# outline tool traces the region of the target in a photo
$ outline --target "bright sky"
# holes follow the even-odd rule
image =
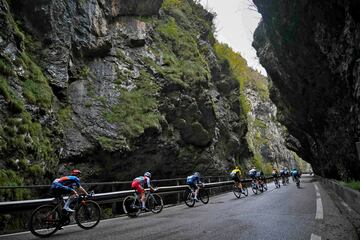
[[[261,16],[252,5],[253,5],[251,0],[200,0],[201,4],[206,8],[212,12],[216,12],[217,16],[215,22],[217,33],[216,33],[218,41],[226,43],[239,53],[246,59],[249,66],[259,71],[266,76],[266,71],[259,63],[255,49],[251,46],[253,39],[253,34],[261,18]]]

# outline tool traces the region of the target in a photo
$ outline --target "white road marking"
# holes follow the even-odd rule
[[[323,219],[323,207],[320,192],[319,194],[319,189],[317,185],[314,182],[314,184],[316,191],[316,212],[315,219]]]
[[[321,237],[317,235],[313,234],[311,234],[311,239],[309,240],[321,240]]]
[[[341,201],[341,204],[345,207],[346,207],[349,212],[353,211],[352,210],[350,206],[343,201]]]

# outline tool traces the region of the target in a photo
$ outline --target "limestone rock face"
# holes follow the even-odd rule
[[[253,45],[256,49],[261,63],[266,69],[273,83],[271,97],[278,107],[280,120],[285,124],[289,131],[298,141],[290,140],[288,145],[298,152],[302,158],[311,163],[316,173],[327,177],[344,179],[349,178],[359,179],[360,162],[357,155],[355,144],[359,139],[360,126],[359,121],[359,79],[360,21],[359,17],[360,7],[358,1],[352,0],[341,1],[333,0],[329,1],[253,0],[263,18],[256,31]]]
[[[247,124],[240,119],[241,111],[239,100],[239,82],[224,76],[224,69],[220,66],[212,48],[214,42],[212,23],[213,16],[193,1],[181,1],[183,5],[177,9],[167,6],[160,8],[163,0],[66,0],[12,1],[0,0],[0,60],[8,65],[10,70],[0,69],[0,121],[15,118],[6,126],[0,126],[0,148],[5,154],[14,152],[9,141],[3,140],[11,133],[17,140],[19,126],[13,124],[24,121],[25,117],[11,111],[16,102],[13,93],[25,107],[19,110],[29,118],[26,126],[33,124],[33,128],[41,130],[42,136],[33,136],[36,131],[24,130],[23,139],[44,139],[38,147],[37,161],[30,153],[34,149],[18,152],[19,157],[6,154],[0,164],[16,169],[21,167],[14,163],[17,158],[30,159],[29,168],[36,162],[48,178],[58,174],[57,164],[81,168],[84,172],[84,178],[95,180],[128,180],[146,170],[152,171],[157,178],[184,176],[195,170],[201,171],[203,175],[223,173],[233,166],[235,159],[246,158],[250,156],[245,139]],[[49,95],[46,99],[36,89],[40,78],[45,85]],[[8,85],[3,87],[2,77]],[[12,104],[8,103],[13,98]]]

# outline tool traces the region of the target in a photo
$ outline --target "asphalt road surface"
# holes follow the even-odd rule
[[[85,240],[112,240],[116,239],[133,240],[153,240],[158,239],[169,240],[212,239],[221,240],[256,239],[277,240],[281,239],[288,240],[310,240],[331,239],[358,240],[357,235],[351,224],[340,213],[333,201],[319,183],[313,178],[305,175],[301,180],[301,189],[296,188],[295,182],[276,190],[273,183],[268,184],[269,190],[255,196],[249,188],[249,197],[238,199],[231,192],[210,198],[210,202],[206,205],[197,202],[194,208],[190,208],[185,205],[181,205],[164,209],[160,214],[145,213],[134,219],[123,217],[102,221],[93,230],[84,230],[75,225],[66,227],[53,235],[50,239]],[[0,240],[10,239],[8,240],[39,239],[28,232],[11,235],[0,236]]]

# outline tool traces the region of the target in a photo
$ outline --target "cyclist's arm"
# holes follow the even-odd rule
[[[80,192],[86,195],[88,195],[87,191],[81,186],[78,187],[78,188]]]

